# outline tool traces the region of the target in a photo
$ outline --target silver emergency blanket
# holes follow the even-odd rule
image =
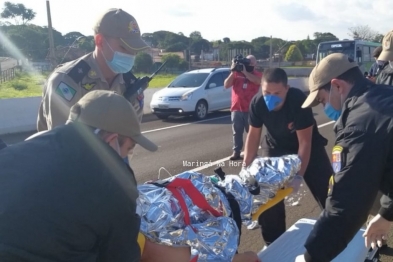
[[[262,205],[275,196],[276,192],[290,182],[299,171],[301,166],[301,161],[298,155],[288,155],[281,157],[257,157],[248,168],[242,170],[239,175],[245,185],[249,188],[254,188],[257,183],[260,187],[260,194],[253,197],[253,205],[251,213],[255,213],[259,208]]]
[[[300,160],[295,154],[281,157],[275,158],[256,158],[249,168],[242,170],[239,175],[226,175],[224,180],[216,182],[208,176],[195,172],[185,172],[166,180],[170,182],[177,178],[188,179],[203,196],[213,209],[222,213],[222,216],[216,217],[209,212],[202,210],[195,204],[183,189],[179,189],[188,209],[191,225],[185,225],[185,215],[180,206],[179,202],[167,188],[151,184],[138,185],[139,195],[137,202],[138,213],[141,217],[141,232],[152,241],[171,246],[190,246],[193,253],[198,255],[198,261],[232,261],[238,247],[239,231],[234,220],[230,217],[231,211],[227,197],[214,184],[224,189],[227,194],[230,194],[238,201],[243,222],[251,222],[251,216],[258,208],[269,200],[269,196],[274,196],[277,190],[286,185],[300,169]],[[259,195],[254,195],[249,192],[259,185],[261,189]]]

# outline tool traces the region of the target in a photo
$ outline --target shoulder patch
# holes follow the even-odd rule
[[[64,99],[69,102],[73,99],[76,93],[76,90],[63,82],[60,82],[60,83],[57,87],[55,91],[58,95]]]
[[[88,83],[82,84],[82,86],[85,90],[89,91],[93,89],[95,87],[96,83],[94,82],[92,83]]]
[[[332,152],[332,167],[334,172],[336,173],[340,171],[341,171],[341,165],[342,161],[341,156],[342,156],[343,148],[342,146],[337,145],[333,147]]]
[[[66,74],[77,83],[79,84],[88,73],[91,68],[88,63],[84,60],[81,60]]]
[[[88,74],[89,77],[92,78],[97,78],[98,76],[97,72],[93,70],[90,70]]]

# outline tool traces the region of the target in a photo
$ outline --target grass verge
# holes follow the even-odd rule
[[[154,77],[149,84],[149,88],[154,88],[165,87],[177,77],[177,75],[167,74],[159,74]],[[136,74],[137,77],[141,77],[146,76],[143,74]]]
[[[13,80],[8,81],[0,84],[0,99],[15,98],[30,97],[41,96],[43,86],[47,77],[47,74],[42,75],[40,74],[29,74],[24,72],[20,73],[18,72]],[[154,88],[163,87],[167,86],[177,75],[156,75],[152,80],[149,85],[150,88]],[[145,75],[136,75],[140,77]]]
[[[13,80],[8,81],[0,84],[0,99],[13,98],[31,97],[38,96],[42,96],[42,87],[45,81],[45,75],[36,74],[20,73],[18,72]]]

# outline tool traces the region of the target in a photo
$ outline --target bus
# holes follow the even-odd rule
[[[347,55],[351,58],[358,62],[360,68],[363,73],[368,72],[375,60],[372,55],[376,47],[381,46],[381,43],[370,42],[361,40],[339,40],[337,41],[333,41],[321,42],[318,46],[317,51],[316,64],[321,60],[328,55],[332,53],[342,53]]]

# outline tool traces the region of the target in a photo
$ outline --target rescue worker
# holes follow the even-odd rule
[[[95,50],[92,52],[76,60],[58,66],[50,76],[44,89],[42,101],[39,110],[37,125],[37,131],[49,130],[57,126],[65,124],[70,108],[87,93],[93,90],[112,90],[122,94],[127,90],[136,88],[133,84],[137,79],[131,72],[137,52],[141,51],[149,47],[142,39],[137,20],[131,15],[121,9],[110,9],[100,15],[94,27]],[[146,85],[139,90],[133,90],[133,94],[130,100],[136,111],[141,123],[143,112],[143,90],[148,86]]]
[[[257,155],[263,126],[266,127],[267,132],[262,141],[261,150],[261,157],[279,157],[289,154],[297,154],[301,160],[301,168],[290,186],[294,188],[293,194],[297,193],[301,184],[304,180],[321,209],[324,209],[327,196],[329,179],[333,172],[325,148],[327,141],[319,132],[312,110],[300,108],[306,99],[306,95],[299,89],[289,87],[287,73],[280,68],[265,69],[262,79],[262,94],[259,94],[252,99],[250,106],[249,120],[250,130],[247,137],[244,156],[243,168],[249,166]],[[267,247],[286,231],[285,205],[283,200],[260,215],[258,221],[261,226],[262,235]]]
[[[381,69],[376,81],[377,84],[383,84],[392,86],[393,84],[393,30],[392,30],[385,35],[382,42],[382,51],[378,59],[379,60],[385,61],[385,62]]]
[[[67,123],[33,137],[25,141],[0,150],[0,244],[0,261],[57,261],[140,261],[141,254],[137,239],[140,227],[140,218],[136,214],[136,200],[139,196],[133,170],[121,160],[137,144],[151,151],[157,150],[157,146],[141,134],[139,122],[133,106],[122,96],[112,91],[95,90],[88,93],[72,106]]]
[[[375,220],[384,221],[393,221],[393,201],[391,197],[393,192],[393,142],[393,87],[375,84],[364,77],[357,63],[344,54],[335,53],[328,56],[319,62],[310,74],[309,81],[310,94],[302,106],[306,108],[313,107],[321,103],[327,116],[336,121],[334,128],[336,139],[332,152],[332,165],[335,173],[332,177],[325,209],[316,223],[305,244],[306,251],[304,255],[298,256],[296,261],[316,261],[320,262],[331,261],[342,252],[365,222],[379,190],[383,193],[379,215],[370,223],[371,227]],[[372,227],[365,236],[372,237],[373,231]]]

